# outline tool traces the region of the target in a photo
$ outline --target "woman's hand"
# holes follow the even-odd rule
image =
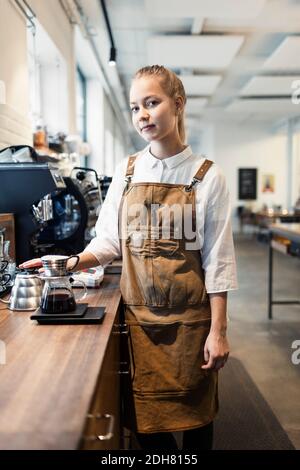
[[[40,258],[34,258],[36,259],[29,260],[20,264],[19,267],[19,268],[24,269],[38,268],[42,267],[42,263]]]
[[[222,368],[225,364],[228,358],[230,350],[226,334],[220,331],[215,331],[211,330],[206,340],[204,348],[204,359],[208,363],[200,368],[205,369],[209,369],[217,371]]]
[[[227,310],[227,292],[219,292],[217,293],[210,293],[209,295],[211,310],[211,325],[210,332],[206,340],[204,348],[204,359],[206,364],[202,366],[202,369],[208,369],[217,371],[224,366],[228,358],[229,352],[229,346],[226,335],[227,323],[226,308]]]
[[[78,271],[98,266],[101,264],[97,258],[91,253],[86,251],[79,254],[79,262],[74,267],[74,259],[68,260],[67,265],[67,269],[68,271],[74,268]],[[43,271],[42,264],[40,257],[35,259],[29,260],[19,265],[20,269],[35,268],[42,268],[38,271]]]
[[[44,272],[44,270],[41,259],[39,258],[34,258],[36,259],[29,260],[19,265],[19,268],[24,269],[40,268],[39,271],[40,272]],[[76,261],[76,265],[74,266],[74,261],[75,260],[71,259],[67,261],[67,271],[73,270],[72,269],[72,267],[75,267],[77,266],[77,258]]]

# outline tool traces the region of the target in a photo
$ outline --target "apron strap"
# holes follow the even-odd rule
[[[128,188],[128,186],[131,181],[134,171],[135,161],[137,157],[139,152],[137,152],[137,153],[130,156],[129,155],[127,166],[125,177],[125,181],[126,183],[121,200],[118,213],[118,226],[119,238],[122,233],[121,219],[122,220],[121,214],[124,201],[124,196]],[[122,257],[122,246],[121,239],[119,239],[120,245],[121,255]]]
[[[127,183],[130,183],[133,175],[134,173],[135,160],[136,160],[138,154],[136,152],[136,154],[129,156],[128,161],[127,168],[126,172],[125,179]]]
[[[202,181],[202,180],[207,172],[213,164],[214,162],[210,160],[206,159],[205,160],[198,170],[196,174],[194,175],[194,179],[196,179],[198,181]]]
[[[198,182],[201,182],[206,174],[207,172],[213,164],[214,162],[210,160],[206,159],[205,160],[199,168],[195,175],[194,176],[191,183],[186,187],[186,191],[191,191],[192,187]]]

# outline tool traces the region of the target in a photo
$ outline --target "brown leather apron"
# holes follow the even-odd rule
[[[189,185],[158,183],[131,183],[136,156],[131,156],[128,162],[126,177],[127,184],[121,201],[119,219],[123,266],[121,281],[121,288],[125,309],[125,319],[129,329],[129,348],[131,371],[130,393],[126,394],[124,405],[126,425],[131,429],[143,433],[186,430],[205,425],[213,420],[218,410],[217,372],[202,370],[201,367],[204,363],[204,345],[210,329],[211,317],[209,298],[206,292],[200,250],[188,244],[195,241],[196,220],[194,184],[201,181],[213,163],[206,159]],[[194,238],[190,239],[190,231],[183,229],[186,223],[191,223]]]

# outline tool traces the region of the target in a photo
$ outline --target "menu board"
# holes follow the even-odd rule
[[[239,171],[239,200],[255,200],[257,197],[257,168],[241,168],[237,171]]]

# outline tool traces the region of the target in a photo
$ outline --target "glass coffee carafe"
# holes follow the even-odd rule
[[[50,314],[62,314],[75,311],[76,309],[76,300],[81,300],[85,298],[87,294],[87,291],[85,283],[81,281],[76,281],[76,285],[80,283],[83,289],[83,293],[78,297],[75,298],[71,283],[74,280],[68,276],[52,277],[43,276],[44,284],[41,300],[41,309],[43,313]]]

